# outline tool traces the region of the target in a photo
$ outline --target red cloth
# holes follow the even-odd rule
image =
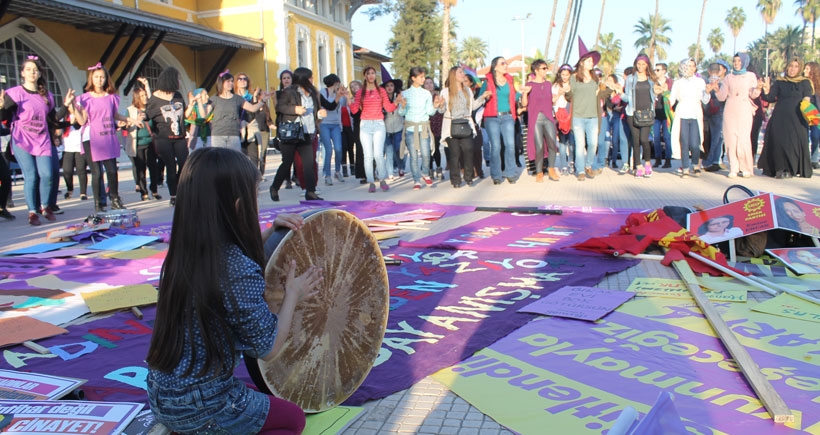
[[[698,254],[741,274],[747,274],[729,266],[721,252],[702,240],[695,234],[689,232],[659,209],[647,214],[637,213],[630,214],[619,232],[607,236],[591,238],[572,247],[578,249],[617,255],[622,253],[639,254],[654,244],[666,249],[666,253],[662,264],[667,265],[676,260],[685,259],[694,272],[720,276],[725,274],[685,254],[692,252]]]

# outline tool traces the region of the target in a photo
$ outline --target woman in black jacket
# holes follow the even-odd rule
[[[326,116],[325,110],[320,108],[318,93],[311,82],[312,72],[309,68],[300,67],[293,71],[293,84],[281,92],[276,104],[276,112],[281,116],[276,120],[280,126],[285,123],[297,121],[301,122],[304,135],[300,140],[288,143],[284,142],[280,144],[282,156],[282,164],[278,170],[270,188],[270,196],[273,201],[279,201],[278,191],[284,181],[288,176],[289,169],[294,160],[294,156],[298,153],[301,158],[306,193],[305,200],[322,200],[316,193],[316,180],[314,172],[314,163],[313,146],[318,131],[319,119]]]

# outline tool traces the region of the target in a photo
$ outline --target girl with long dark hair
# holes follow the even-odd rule
[[[176,199],[177,179],[184,165],[188,155],[188,150],[184,126],[185,103],[179,90],[180,84],[180,76],[178,70],[172,67],[167,67],[159,75],[156,82],[157,88],[147,102],[145,112],[148,119],[153,121],[154,136],[157,153],[166,166],[167,178],[167,185],[170,196],[170,205],[174,206]]]
[[[243,355],[268,360],[277,355],[290,331],[296,304],[322,282],[322,270],[312,267],[297,277],[295,261],[287,268],[284,299],[278,312],[272,313],[268,304],[274,302],[265,290],[263,241],[272,234],[275,227],[286,227],[297,232],[303,223],[301,216],[282,213],[277,216],[273,226],[262,235],[259,230],[257,198],[259,171],[247,157],[238,151],[212,147],[195,150],[181,172],[178,185],[178,201],[173,216],[173,230],[160,278],[156,318],[146,361],[148,365],[147,387],[149,404],[158,421],[176,433],[301,433],[305,423],[304,413],[297,405],[251,389],[233,374]]]
[[[639,54],[633,62],[634,72],[626,81],[624,90],[620,98],[627,103],[625,111],[627,118],[627,122],[631,132],[632,141],[633,163],[632,167],[636,178],[651,177],[653,173],[651,161],[651,150],[649,135],[654,124],[655,78],[649,57],[644,54]],[[642,115],[648,111],[651,111],[651,123],[645,124]]]
[[[480,93],[488,91],[492,94],[484,105],[484,124],[489,136],[490,146],[489,159],[490,173],[494,184],[499,185],[505,179],[511,184],[516,183],[515,142],[515,121],[517,117],[516,104],[517,97],[513,77],[507,73],[507,61],[502,57],[496,57],[491,62],[490,70],[482,87]],[[501,155],[501,143],[503,137],[504,155]],[[504,169],[502,173],[502,157],[504,164]]]
[[[545,157],[545,151],[548,151],[548,176],[550,180],[559,181],[558,173],[555,167],[558,153],[557,136],[553,111],[553,105],[558,98],[552,94],[552,84],[547,78],[548,70],[547,63],[541,59],[537,59],[530,65],[534,78],[527,83],[522,91],[522,106],[527,108],[528,118],[528,135],[527,142],[528,160],[535,160],[535,168],[536,182],[543,182],[544,175],[543,164]]]

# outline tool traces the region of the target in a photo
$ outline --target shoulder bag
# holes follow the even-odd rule
[[[634,111],[633,122],[634,127],[648,127],[653,125],[655,120],[655,111],[652,107],[648,109],[637,109]]]
[[[459,119],[452,119],[450,129],[450,137],[457,138],[465,138],[472,137],[473,132],[468,119],[464,118]]]
[[[294,144],[305,141],[305,136],[302,122],[300,116],[296,120],[283,122],[278,125],[277,132],[277,137],[280,143],[287,144]]]

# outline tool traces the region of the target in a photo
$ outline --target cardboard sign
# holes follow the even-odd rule
[[[0,370],[0,399],[5,400],[45,400],[58,399],[75,390],[87,381],[79,379],[10,370]]]
[[[151,284],[140,284],[82,293],[82,296],[92,313],[104,312],[118,309],[153,304],[157,302],[158,292]]]
[[[687,216],[687,230],[698,235],[703,241],[712,244],[776,228],[772,195],[764,194],[709,209],[692,213]]]
[[[524,312],[594,321],[601,318],[634,296],[631,292],[621,291],[579,286],[565,286],[538,301],[521,308],[519,312]]]
[[[49,323],[26,316],[15,316],[17,317],[0,318],[0,331],[3,331],[0,335],[0,347],[21,343],[32,340],[36,340],[61,334],[66,333],[67,330]]]

